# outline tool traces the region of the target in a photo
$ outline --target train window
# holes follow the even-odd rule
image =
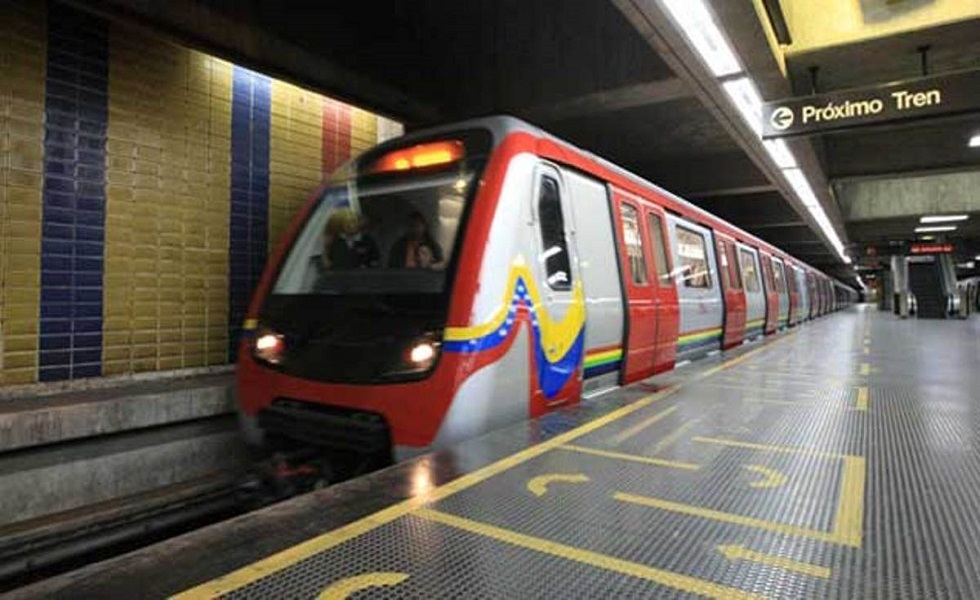
[[[773,277],[776,291],[781,294],[786,292],[786,288],[784,278],[783,266],[781,263],[773,261]]]
[[[743,286],[739,270],[739,266],[736,257],[736,253],[734,244],[730,242],[726,242],[725,244],[729,262],[730,276],[732,283],[732,287],[737,290],[741,290]]]
[[[540,231],[544,250],[543,255],[546,271],[546,276],[549,287],[555,290],[570,290],[572,285],[572,279],[569,256],[565,234],[565,229],[558,181],[554,177],[544,174],[541,178],[538,202],[538,215]]]
[[[719,269],[720,277],[724,290],[734,289],[730,276],[729,265],[724,243],[719,240],[717,244],[717,254],[719,262]]]
[[[754,255],[749,250],[743,249],[739,249],[739,253],[741,266],[742,278],[745,289],[749,292],[756,293],[761,290],[761,285],[759,279],[759,275]]]
[[[680,261],[680,269],[685,287],[692,288],[711,288],[712,284],[707,255],[705,240],[703,235],[682,226],[677,226],[678,253]]]
[[[772,275],[773,271],[771,259],[767,255],[762,255],[761,257],[764,282],[767,293],[774,292],[775,288]]]
[[[648,282],[647,271],[643,248],[643,243],[637,210],[633,205],[622,203],[621,210],[624,238],[632,280],[634,284],[643,285]]]
[[[667,287],[671,286],[671,280],[670,275],[671,267],[668,261],[665,242],[664,238],[662,221],[659,215],[649,212],[648,215],[648,225],[653,243],[654,255],[657,273],[660,285]]]

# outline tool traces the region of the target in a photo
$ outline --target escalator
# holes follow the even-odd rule
[[[930,256],[928,257],[919,257],[920,261],[909,261],[908,267],[910,290],[915,296],[917,308],[916,316],[920,318],[931,318],[942,319],[948,317],[948,302],[940,263]],[[924,259],[930,259],[927,263]]]

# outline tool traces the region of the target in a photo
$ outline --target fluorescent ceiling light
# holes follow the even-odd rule
[[[769,155],[780,169],[790,169],[797,168],[797,164],[794,157],[787,146],[784,140],[779,139],[775,140],[766,140],[763,143]]]
[[[783,171],[784,175],[797,196],[808,209],[814,207],[820,206],[814,192],[802,171],[797,168],[790,168]]]
[[[663,5],[671,15],[702,59],[716,77],[722,77],[740,72],[742,69],[734,52],[703,0],[661,0]]]
[[[971,137],[968,144],[969,148],[980,148],[980,133]]]
[[[922,235],[917,239],[924,241],[930,241],[935,240],[935,236],[931,235]]]
[[[743,77],[723,83],[723,88],[730,98],[751,130],[760,138],[762,133],[762,100],[752,80],[747,77]]]
[[[915,230],[916,233],[921,233],[944,232],[953,231],[958,228],[955,226],[930,226],[928,227],[916,227]]]
[[[968,219],[968,215],[935,215],[933,216],[924,216],[920,218],[920,223],[936,223],[951,222],[964,221]]]

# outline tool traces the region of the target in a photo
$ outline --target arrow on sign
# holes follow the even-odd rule
[[[750,550],[740,545],[720,545],[716,549],[730,561],[742,560],[755,562],[782,569],[820,578],[829,579],[832,573],[831,569],[808,563],[800,562],[789,559]]]
[[[785,107],[777,107],[770,116],[770,122],[775,129],[782,131],[790,127],[793,123],[795,119],[792,109]]]

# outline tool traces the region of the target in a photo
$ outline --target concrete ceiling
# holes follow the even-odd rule
[[[980,134],[980,112],[969,115],[872,128],[862,128],[811,137],[840,206],[855,255],[863,255],[869,245],[897,241],[912,241],[920,215],[942,213],[969,213],[970,221],[958,224],[957,232],[936,235],[938,240],[951,240],[959,247],[958,260],[963,263],[980,253],[980,149],[967,147],[971,136]],[[801,52],[787,52],[786,65],[793,89],[799,96],[812,93],[811,68],[817,67],[817,91],[824,92],[922,77],[920,48],[928,45],[927,64],[929,75],[980,68],[980,19],[969,19]],[[958,272],[960,276],[978,275],[980,270]]]
[[[242,64],[405,121],[409,128],[492,113],[512,113],[628,168],[827,271],[853,280],[853,271],[844,267],[763,153],[760,145],[728,102],[721,89],[653,0],[367,0],[324,4],[285,0],[266,2],[259,0],[71,0],[75,5],[155,30]],[[975,51],[980,33],[961,23],[931,35],[868,42],[859,62],[845,46],[794,55],[788,61],[790,78],[784,78],[753,1],[708,0],[764,98],[775,99],[808,88],[808,66],[821,65],[821,89],[879,82],[883,73],[892,78],[916,74],[914,46],[929,40],[939,49],[951,38]],[[837,183],[868,176],[889,176],[911,169],[973,168],[976,158],[949,140],[949,132],[965,126],[960,122],[847,134],[789,142],[833,222],[841,222],[839,209],[832,199],[828,177]],[[972,64],[951,50],[937,50],[935,71]]]

